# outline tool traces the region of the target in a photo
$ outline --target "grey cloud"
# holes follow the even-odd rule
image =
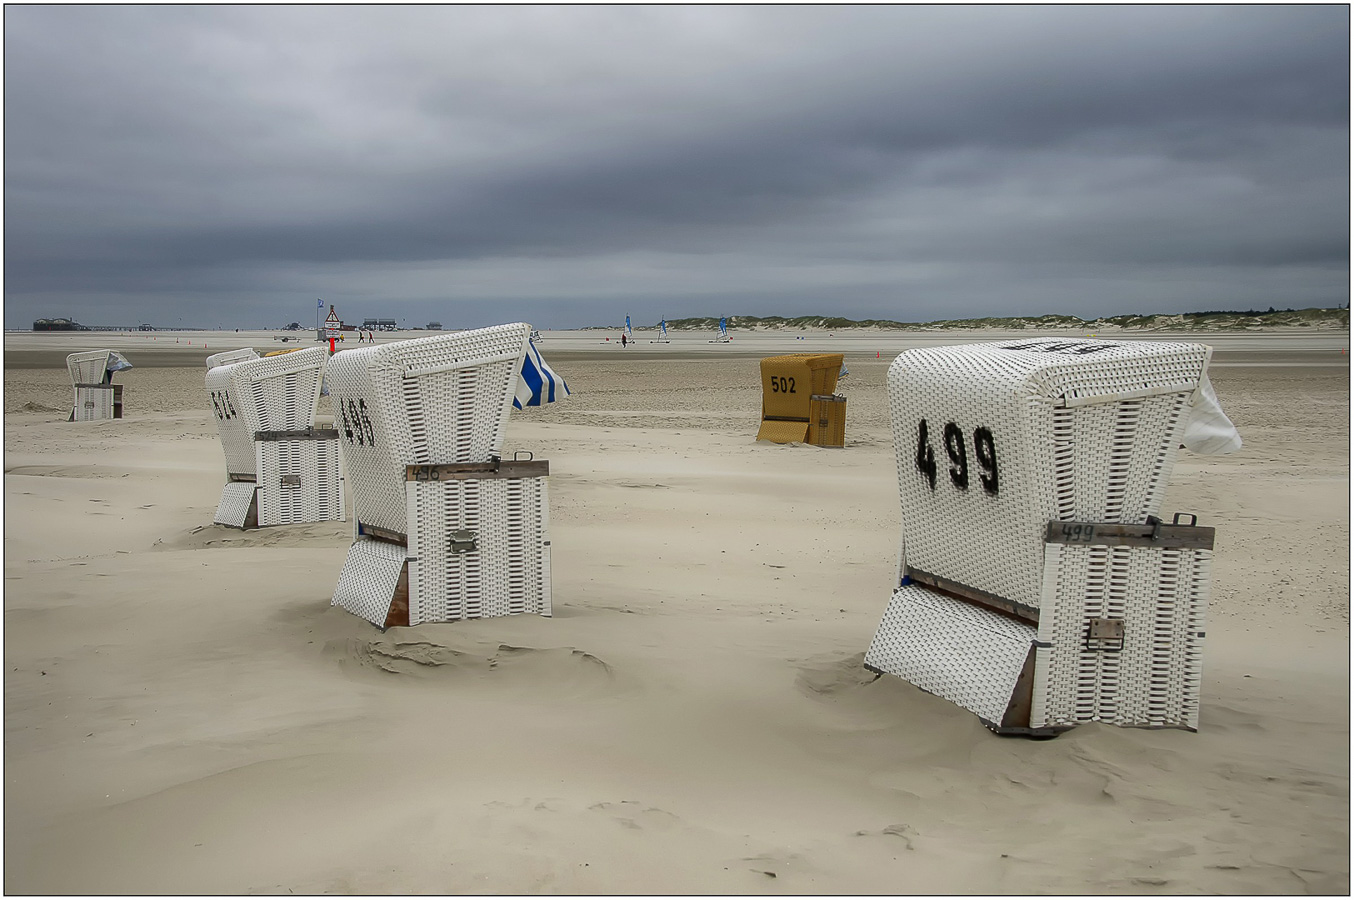
[[[446,305],[481,318],[529,308],[547,325],[585,324],[661,306],[669,317],[734,312],[808,312],[916,318],[928,307],[949,315],[1061,311],[1094,316],[1153,298],[1161,310],[1224,305],[1262,289],[1304,298],[1283,305],[1345,302],[1348,292],[1348,10],[1342,7],[815,7],[10,7],[6,10],[6,315],[13,320],[60,313],[100,322],[131,304],[168,317],[188,297],[218,295],[238,324],[266,324],[276,308],[328,290],[412,317]]]

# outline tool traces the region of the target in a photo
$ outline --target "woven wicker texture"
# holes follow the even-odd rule
[[[254,435],[257,431],[306,429],[313,426],[327,354],[325,348],[311,348],[276,357],[248,359],[215,367],[209,370],[205,380],[210,409],[216,419],[229,474],[256,474]]]
[[[550,616],[550,549],[546,476],[523,478],[476,479],[409,483],[410,625],[426,622],[532,613]],[[451,550],[451,533],[464,530],[475,533],[476,548],[465,553]]]
[[[208,369],[237,362],[246,361],[259,358],[259,354],[252,348],[241,348],[236,350],[224,351],[207,356],[205,362]]]
[[[765,440],[781,444],[796,442],[801,443],[806,442],[810,426],[808,421],[800,422],[768,420],[762,420],[755,440]]]
[[[114,418],[114,392],[112,384],[106,386],[74,387],[73,420],[78,422],[110,419]]]
[[[213,520],[214,524],[220,524],[238,528],[244,528],[250,507],[254,500],[257,487],[253,482],[233,482],[224,485],[216,514]]]
[[[1157,513],[1196,390],[1211,351],[1201,344],[1034,339],[911,350],[896,357],[888,378],[907,565],[1031,606],[1039,605],[1042,586],[1044,529],[1050,519],[1139,523]]]
[[[865,657],[865,664],[900,677],[918,687],[970,710],[987,722],[1000,725],[1036,634],[1033,627],[912,584],[896,588]]]
[[[232,381],[238,398],[236,403],[246,423],[254,432],[276,430],[298,430],[313,427],[326,362],[328,358],[327,349],[315,347],[275,357],[265,357],[233,364],[231,368]]]
[[[405,548],[391,543],[359,537],[349,549],[331,604],[338,606],[378,626],[384,626],[401,572],[406,560]]]
[[[263,526],[306,523],[333,520],[342,521],[345,517],[342,467],[339,442],[335,439],[321,440],[296,440],[258,441],[254,443],[258,485],[258,525]]]
[[[531,327],[518,323],[338,352],[328,363],[328,381],[344,452],[355,515],[362,523],[406,534],[405,465],[488,461],[500,450]]]
[[[69,373],[73,384],[102,384],[108,380],[107,371],[109,360],[115,351],[107,350],[97,350],[76,353],[68,355],[66,359]]]
[[[209,399],[209,408],[214,416],[225,456],[227,473],[241,475],[256,475],[253,434],[240,411],[238,390],[234,386],[231,376],[232,364],[209,369],[205,379],[205,384]]]
[[[812,395],[829,395],[833,393],[843,364],[843,353],[829,354],[791,354],[764,358],[759,362],[763,393],[763,416],[805,418],[809,415],[810,399]]]
[[[1094,720],[1125,726],[1197,728],[1204,628],[1210,583],[1212,551],[1201,550],[1047,544],[1045,550],[1044,609],[1039,628],[1039,642],[1050,645],[1037,650],[1031,726],[1067,726]],[[1087,639],[1092,619],[1120,620],[1123,624],[1122,649],[1114,649],[1114,643]]]

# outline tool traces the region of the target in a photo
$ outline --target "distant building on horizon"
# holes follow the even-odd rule
[[[363,329],[373,330],[392,331],[399,330],[395,319],[383,318],[365,318],[363,325]]]
[[[44,318],[35,320],[33,324],[33,331],[89,331],[88,327],[79,324],[68,318],[58,317],[56,318]]]
[[[442,330],[442,323],[434,321],[429,323],[426,330],[437,331]]]

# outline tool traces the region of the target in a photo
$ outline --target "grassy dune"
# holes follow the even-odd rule
[[[870,328],[896,330],[963,329],[1002,330],[1025,328],[1038,329],[1066,328],[1079,331],[1114,330],[1170,330],[1240,331],[1279,328],[1307,328],[1345,330],[1349,329],[1349,310],[1344,308],[1270,309],[1264,310],[1191,312],[1178,314],[1123,315],[1087,320],[1071,315],[1046,315],[1034,317],[994,317],[924,322],[904,322],[882,319],[854,320],[840,317],[820,316],[781,317],[727,316],[726,323],[730,329],[757,330],[789,330]],[[719,317],[693,317],[666,321],[670,330],[712,331],[718,329]],[[653,330],[656,326],[637,326],[637,330]]]

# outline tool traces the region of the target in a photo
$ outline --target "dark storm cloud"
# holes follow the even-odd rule
[[[72,314],[91,323],[194,316],[195,324],[268,324],[302,315],[316,295],[346,303],[345,312],[484,324],[530,311],[539,323],[560,326],[663,315],[815,313],[907,319],[1052,311],[1078,313],[1345,303],[1348,294],[1349,12],[1343,7],[10,7],[6,10],[6,314],[12,327],[38,315]]]

